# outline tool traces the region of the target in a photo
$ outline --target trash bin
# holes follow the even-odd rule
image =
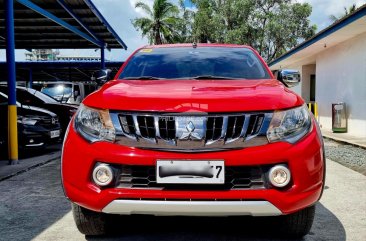
[[[333,103],[332,106],[332,131],[335,132],[342,133],[347,132],[347,126],[346,111],[346,107],[345,103],[341,102],[342,103]]]

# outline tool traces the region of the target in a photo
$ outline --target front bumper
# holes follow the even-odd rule
[[[24,148],[42,148],[50,144],[52,144],[59,143],[61,140],[61,136],[55,137],[56,138],[51,138],[50,133],[52,131],[60,131],[60,135],[61,133],[61,128],[58,126],[50,128],[45,128],[41,126],[27,126],[20,129],[22,130],[19,133],[20,146]]]
[[[317,132],[317,128],[314,122],[314,127],[308,135],[294,145],[284,142],[273,143],[268,145],[236,150],[218,152],[192,153],[162,152],[135,148],[104,142],[99,142],[91,144],[86,141],[76,133],[72,124],[65,140],[62,158],[62,175],[65,194],[70,200],[85,208],[100,212],[115,213],[168,215],[172,213],[182,215],[252,215],[267,215],[267,216],[292,213],[312,205],[319,199],[323,186],[324,164],[322,142]],[[225,166],[240,166],[271,165],[286,163],[291,171],[292,175],[291,185],[287,188],[281,189],[217,190],[163,190],[128,188],[101,188],[95,185],[91,179],[92,170],[96,162],[125,165],[136,165],[155,166],[158,159],[206,160],[215,159],[225,160]],[[168,212],[168,206],[172,209]],[[263,213],[259,211],[263,207]]]

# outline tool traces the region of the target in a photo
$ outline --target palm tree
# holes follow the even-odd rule
[[[138,30],[142,32],[142,36],[145,37],[146,36],[151,44],[173,43],[176,38],[177,32],[177,27],[180,20],[178,16],[179,12],[178,7],[171,3],[167,0],[154,0],[153,6],[152,10],[146,3],[140,2],[136,3],[135,8],[141,8],[147,15],[147,17],[143,17],[132,20],[133,26]]]
[[[353,4],[353,5],[348,8],[348,10],[345,6],[344,9],[344,14],[338,17],[334,16],[336,15],[331,15],[330,18],[333,22],[335,22],[352,13],[356,11],[357,9],[357,8],[356,4]]]

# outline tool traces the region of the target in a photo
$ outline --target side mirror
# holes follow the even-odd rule
[[[286,70],[279,70],[277,75],[277,79],[283,83],[288,87],[293,87],[299,84],[301,80],[300,76],[300,72],[296,70],[288,70],[284,69]]]
[[[93,76],[90,78],[94,81],[99,85],[103,85],[105,83],[110,80],[111,69],[102,69],[93,73]]]

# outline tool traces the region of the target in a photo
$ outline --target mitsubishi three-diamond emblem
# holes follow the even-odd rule
[[[186,127],[186,128],[190,133],[194,131],[195,127],[193,123],[192,122],[191,120]]]
[[[194,132],[195,128],[195,127],[192,121],[188,121],[190,122],[186,125],[186,130],[188,131],[183,131],[183,132],[179,139],[182,140],[187,140],[191,139],[201,140],[202,138],[202,136],[198,133]]]

